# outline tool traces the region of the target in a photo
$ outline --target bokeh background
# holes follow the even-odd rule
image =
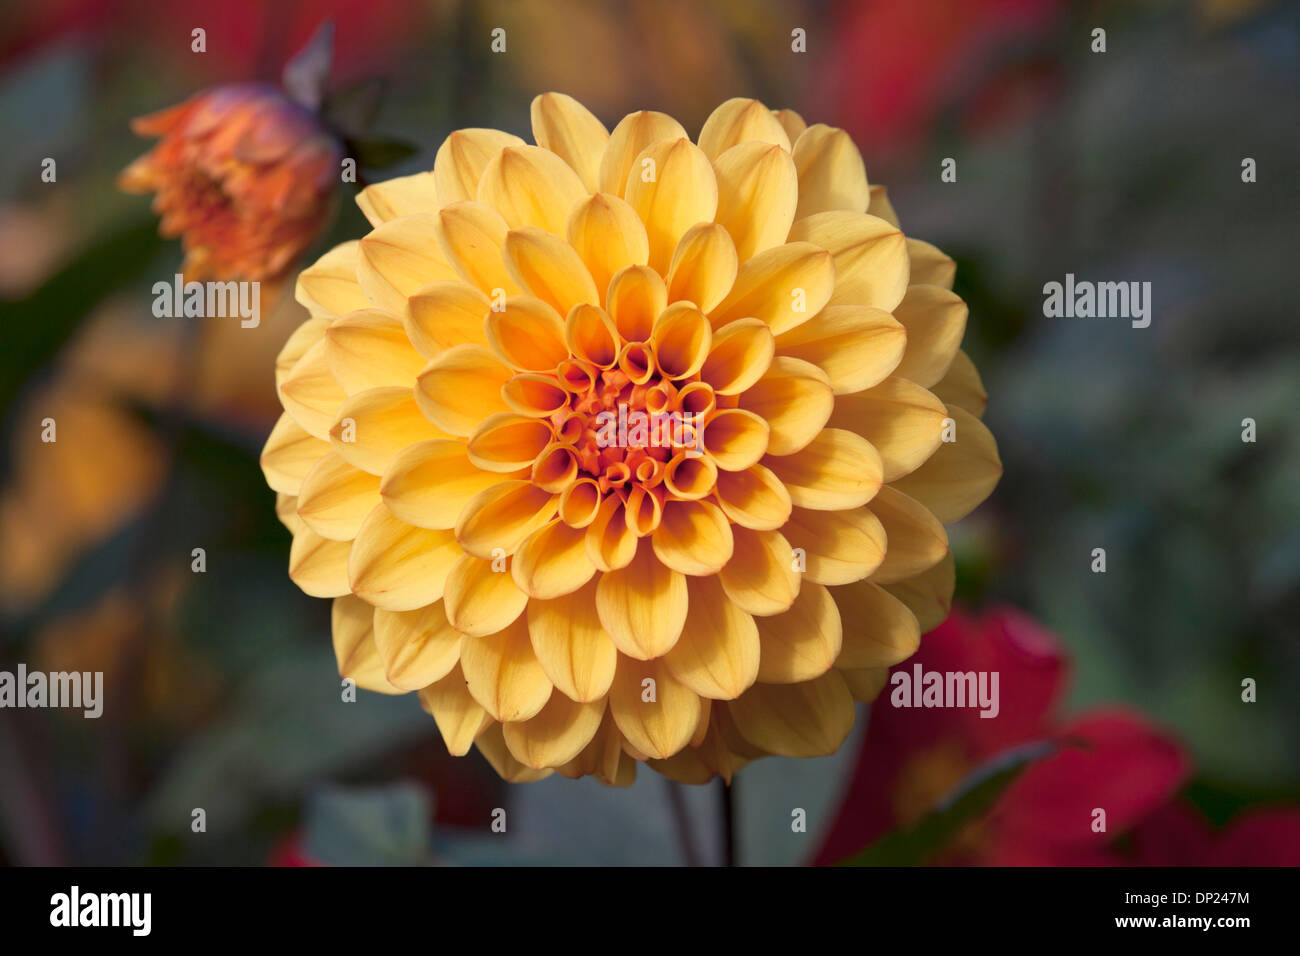
[[[228,0],[222,4],[131,0],[21,0],[0,8],[0,311],[5,339],[0,352],[0,669],[103,670],[108,700],[101,720],[50,710],[0,710],[0,861],[8,863],[678,863],[719,858],[718,788],[678,788],[646,772],[628,792],[560,779],[506,787],[478,756],[452,760],[413,696],[340,702],[326,603],[304,597],[286,576],[289,543],[256,460],[279,408],[273,389],[273,356],[305,314],[286,293],[264,292],[262,326],[152,317],[150,285],[178,271],[179,243],[159,239],[146,199],[117,191],[115,175],[149,145],[130,134],[128,121],[220,83],[271,79],[327,17],[337,24],[333,89],[383,77],[376,133],[408,140],[417,151],[376,176],[427,169],[443,136],[459,126],[495,126],[526,135],[531,97],[552,88],[578,97],[610,126],[633,108],[666,110],[694,133],[721,100],[742,94],[851,131],[874,183],[886,183],[905,228],[958,260],[957,290],[972,308],[965,346],[983,375],[1006,474],[992,499],[952,531],[963,614],[1014,605],[1050,639],[1071,673],[1062,713],[1123,704],[1183,755],[1178,802],[1220,831],[1261,808],[1300,807],[1300,336],[1293,292],[1300,182],[1300,4],[1262,0],[944,0],[815,2],[656,0]],[[736,794],[741,862],[812,862],[836,821],[862,815],[849,781],[872,778],[860,729],[835,758],[761,762],[741,773]],[[1153,324],[1042,317],[1042,285],[1066,274],[1153,283]],[[310,255],[366,230],[349,185],[338,184],[339,212]],[[1115,770],[1121,791],[1149,774],[1141,762]],[[807,809],[809,833],[791,833],[790,807]],[[507,833],[490,833],[492,808],[508,808]],[[44,417],[58,421],[58,443],[39,441]],[[940,182],[942,158],[957,158],[957,182]],[[207,53],[190,52],[193,28],[207,30]],[[1241,702],[1244,677],[1258,680],[1258,702]],[[1241,181],[1242,158],[1257,160],[1258,182]],[[506,29],[506,53],[489,50],[492,28]],[[1093,28],[1107,30],[1107,53],[1091,52]],[[207,550],[206,573],[189,570],[194,547]],[[807,53],[791,51],[793,28],[807,31]],[[57,160],[57,182],[41,181],[43,158]],[[1107,550],[1107,573],[1090,570],[1096,547]],[[1257,421],[1257,442],[1242,442],[1242,419]],[[206,811],[206,833],[191,829],[195,807]],[[1296,828],[1277,845],[1300,854]]]

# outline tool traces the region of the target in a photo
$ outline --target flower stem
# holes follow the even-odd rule
[[[691,828],[690,821],[682,794],[681,785],[674,781],[664,778],[668,791],[670,808],[672,813],[681,853],[686,866],[695,867],[700,863]]]
[[[721,795],[721,805],[723,822],[724,844],[724,865],[730,867],[737,866],[737,854],[733,786],[723,781]]]

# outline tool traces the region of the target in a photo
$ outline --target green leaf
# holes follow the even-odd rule
[[[843,861],[838,865],[857,866],[920,866],[952,842],[964,827],[984,815],[1015,779],[1034,761],[1055,750],[1059,744],[1051,741],[1038,741],[1015,748],[976,769],[933,811],[911,828],[892,831],[858,854]]]

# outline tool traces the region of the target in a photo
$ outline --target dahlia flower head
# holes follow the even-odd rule
[[[331,214],[342,149],[313,112],[295,103],[270,84],[229,85],[205,91],[176,106],[134,120],[131,128],[139,135],[157,137],[160,142],[120,173],[119,187],[133,193],[154,193],[153,209],[160,217],[161,235],[181,238],[186,255],[182,270],[189,279],[236,278],[257,281],[275,278],[296,262],[322,230]]]
[[[949,609],[954,574],[945,528],[988,496],[1002,471],[994,440],[980,421],[987,396],[961,345],[968,309],[951,290],[955,264],[931,245],[904,236],[883,189],[869,187],[863,160],[846,133],[743,98],[721,104],[693,142],[678,121],[660,112],[632,112],[610,130],[571,97],[549,92],[532,102],[533,145],[497,129],[459,129],[439,147],[433,170],[369,186],[357,198],[373,228],[363,239],[337,246],[299,276],[296,297],[312,314],[283,347],[276,378],[285,411],[267,441],[261,464],[292,538],[289,575],[307,594],[333,599],[333,642],[341,674],[363,688],[390,694],[416,691],[453,755],[476,746],[506,780],[531,781],[556,772],[627,785],[641,762],[680,782],[703,783],[767,754],[804,757],[832,754],[852,731],[856,701],[869,701]],[[603,412],[681,415],[688,428],[600,442]]]

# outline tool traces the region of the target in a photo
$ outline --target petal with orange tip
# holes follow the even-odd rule
[[[506,147],[523,145],[524,141],[515,135],[493,129],[469,128],[455,131],[449,135],[437,151],[433,173],[438,196],[443,204],[476,198],[482,174],[490,161]]]
[[[437,213],[436,234],[443,255],[462,280],[488,296],[495,296],[500,289],[507,295],[517,293],[520,289],[502,261],[501,249],[510,228],[493,206],[474,201],[464,201],[446,205]]]
[[[404,689],[393,686],[385,677],[386,667],[376,645],[373,624],[374,609],[367,603],[351,595],[336,597],[332,606],[332,639],[339,675],[352,680],[363,689],[391,695],[405,693]]]
[[[530,601],[527,608],[527,620],[533,649],[545,673],[561,693],[576,701],[594,701],[605,697],[613,680],[618,655],[616,648],[601,625],[596,608],[596,581],[591,581],[576,591],[556,598]]]
[[[483,470],[503,473],[530,467],[554,437],[549,422],[509,412],[504,412],[488,417],[468,440],[467,454],[470,461]]]
[[[524,542],[511,561],[511,572],[517,585],[533,599],[553,599],[578,590],[594,576],[596,569],[586,552],[584,531],[571,527],[558,519],[534,532]]]
[[[653,343],[659,369],[669,379],[687,378],[700,371],[709,353],[712,342],[712,329],[705,314],[691,302],[676,302],[663,311],[654,323],[650,338]]]
[[[537,372],[551,371],[569,355],[564,339],[564,325],[560,314],[548,303],[529,295],[518,295],[506,299],[503,309],[489,311],[485,319],[485,332],[490,346],[502,362],[515,369]]]
[[[871,509],[884,528],[887,541],[886,558],[870,578],[873,583],[888,584],[900,581],[928,570],[944,558],[949,553],[947,533],[937,519],[920,502],[886,484],[872,502]]]
[[[375,642],[385,666],[386,679],[394,686],[406,691],[421,689],[439,681],[457,667],[463,636],[448,623],[442,602],[435,602],[425,607],[409,611],[396,612],[379,609],[374,609],[374,630]]]
[[[530,109],[531,126],[536,144],[559,155],[578,175],[587,191],[595,193],[599,185],[599,170],[610,136],[603,124],[573,97],[561,93],[549,92],[533,98]]]
[[[942,402],[924,388],[905,379],[890,377],[870,389],[839,397],[829,421],[832,427],[850,430],[866,439],[879,453],[882,463],[884,481],[891,482],[913,471],[933,455],[942,442],[948,414]]]
[[[819,367],[803,360],[786,356],[776,356],[765,375],[740,396],[740,408],[760,416],[769,425],[770,433],[766,448],[767,454],[786,455],[798,451],[814,439],[829,419],[835,400],[829,379]]]
[[[337,597],[349,593],[348,564],[351,547],[349,542],[330,540],[322,537],[304,524],[294,535],[289,556],[289,577],[307,594],[314,597]]]
[[[507,232],[501,254],[508,271],[518,285],[556,310],[559,316],[566,316],[572,308],[580,303],[596,305],[600,302],[599,292],[584,262],[577,252],[564,238],[534,227],[520,227]]]
[[[599,580],[596,591],[596,607],[603,627],[620,651],[631,657],[644,660],[662,656],[677,642],[685,621],[688,600],[686,580],[683,574],[662,564],[648,541],[642,541],[631,561],[624,567],[605,573]]]
[[[890,669],[886,667],[878,668],[850,669],[843,669],[837,670],[844,679],[854,699],[859,702],[866,703],[874,701],[887,684],[889,679]]]
[[[606,308],[613,321],[618,332],[627,342],[640,342],[649,338],[654,322],[667,306],[667,289],[659,273],[647,266],[631,266],[617,272],[610,282],[606,299]]]
[[[555,772],[553,768],[533,769],[518,761],[510,751],[504,740],[503,725],[492,724],[473,742],[484,757],[502,779],[510,783],[527,783],[546,778]]]
[[[575,205],[587,198],[588,192],[575,171],[556,154],[540,147],[523,145],[506,148],[488,162],[478,186],[477,200],[495,207],[510,227],[534,226],[563,237],[569,217]]]
[[[667,759],[688,746],[703,714],[703,705],[698,695],[674,678],[662,660],[638,660],[620,655],[617,672],[609,693],[609,707],[618,728],[632,746],[650,758]]]
[[[693,226],[684,233],[674,251],[667,277],[668,302],[686,301],[694,303],[702,312],[709,313],[724,299],[734,284],[739,266],[739,257],[731,236],[725,227],[715,222],[702,222]]]
[[[600,726],[606,706],[605,700],[588,703],[578,703],[561,694],[552,694],[546,705],[538,714],[527,720],[503,724],[504,740],[512,755],[524,765],[534,769],[555,767],[575,759],[592,740]]]
[[[720,472],[717,476],[716,496],[720,507],[731,521],[741,526],[756,530],[773,530],[779,528],[788,520],[792,506],[791,496],[781,479],[770,469],[762,465],[755,465],[750,468],[737,472]]]
[[[667,273],[675,249],[683,234],[697,222],[713,220],[718,206],[718,188],[713,168],[704,153],[688,139],[664,140],[649,145],[636,157],[623,196],[645,224],[649,245],[649,265],[662,275]]]
[[[932,244],[913,238],[907,238],[907,252],[910,263],[910,282],[914,284],[933,284],[950,290],[955,282],[956,264],[952,259]]]
[[[521,618],[499,632],[465,641],[462,646],[461,665],[470,693],[498,721],[526,720],[540,712],[553,692],[553,686],[541,667],[532,649],[526,622]]]
[[[772,111],[773,115],[780,123],[793,147],[807,127],[806,122],[800,114],[793,110],[788,108]]]
[[[881,219],[866,214],[838,210],[818,213],[796,221],[790,231],[789,242],[808,242],[827,250],[834,258],[835,288],[828,304],[865,306],[891,311],[903,299],[909,280],[909,267],[906,240],[898,228]]]
[[[752,617],[730,601],[716,577],[693,577],[688,580],[689,609],[681,637],[663,659],[669,672],[689,689],[704,698],[729,700],[737,698],[754,683],[758,675],[760,651],[759,632]]]
[[[295,288],[295,298],[314,316],[339,317],[355,310],[371,307],[371,303],[358,284],[357,271],[360,254],[360,242],[354,240],[336,246],[299,274]]]
[[[354,312],[335,320],[325,332],[327,360],[333,376],[349,396],[373,388],[389,386],[411,387],[427,360],[413,348],[401,319],[379,310],[368,309]]]
[[[701,378],[719,395],[733,395],[741,393],[754,384],[768,370],[775,353],[775,339],[770,328],[758,318],[749,318],[734,321],[715,329],[709,353],[700,371]]]
[[[351,541],[356,535],[363,521],[379,502],[379,478],[356,468],[342,459],[337,453],[330,453],[320,459],[304,480],[298,498],[298,514],[307,525],[323,537],[340,541]]]
[[[323,337],[310,347],[284,376],[279,386],[279,394],[286,413],[304,430],[320,440],[328,440],[330,427],[335,420],[337,409],[348,396],[329,371],[327,344]]]
[[[959,350],[954,358],[953,362],[944,378],[929,389],[933,394],[947,405],[960,407],[977,418],[981,418],[987,406],[988,397],[977,369],[966,353]]]
[[[565,234],[569,243],[583,260],[599,294],[599,303],[603,304],[610,280],[620,270],[630,265],[644,265],[648,262],[649,246],[644,224],[631,206],[621,197],[601,192],[589,197],[575,207],[566,226]]]
[[[768,423],[754,412],[739,408],[718,410],[711,415],[700,432],[699,440],[704,452],[715,462],[719,469],[727,471],[742,471],[758,463],[769,448],[770,430]]]
[[[402,611],[423,607],[441,599],[446,578],[463,553],[450,531],[420,529],[400,521],[381,504],[370,513],[361,525],[347,561],[347,576],[352,592],[373,605],[387,610]]]
[[[902,301],[894,310],[894,315],[907,331],[907,348],[894,374],[912,381],[928,389],[944,378],[958,351],[967,326],[968,309],[964,301],[950,290],[934,285],[917,285],[910,285]]]
[[[946,619],[950,611],[955,583],[955,564],[950,551],[941,561],[925,572],[885,586],[885,590],[905,604],[917,619],[922,634],[931,631]]]
[[[908,344],[907,332],[891,314],[882,310],[858,306],[832,306],[824,309],[810,320],[778,336],[776,342],[777,354],[811,362],[825,373],[835,394],[846,394],[872,387],[894,372]]]
[[[858,507],[873,499],[881,487],[883,468],[879,454],[871,444],[857,434],[836,428],[825,428],[809,445],[792,455],[766,458],[764,464],[773,471],[785,486],[794,505],[805,508],[837,511]]]
[[[781,614],[791,607],[800,589],[801,579],[790,543],[782,533],[775,531],[757,531],[737,526],[733,528],[735,545],[733,557],[719,574],[720,583],[732,603],[752,615],[765,616]]]
[[[602,158],[598,174],[599,191],[623,197],[630,174],[640,170],[633,170],[636,157],[652,143],[662,140],[674,140],[687,136],[686,131],[675,119],[663,113],[644,110],[627,115],[614,127]]]
[[[789,521],[781,530],[793,547],[802,548],[805,559],[805,575],[807,579],[823,585],[839,585],[861,580],[876,571],[884,560],[887,544],[884,528],[874,514],[866,507],[842,511],[819,511],[800,508],[794,508]]]
[[[748,141],[731,147],[713,160],[719,195],[716,221],[725,226],[734,241],[739,261],[746,261],[758,253],[783,243],[795,218],[795,209],[800,197],[795,165],[788,150],[777,145]]]
[[[900,227],[900,222],[889,198],[887,188],[882,185],[872,185],[869,190],[870,196],[870,202],[867,210],[868,214],[884,219],[896,227]]]
[[[442,351],[464,344],[487,345],[484,329],[484,319],[490,308],[490,301],[482,292],[462,282],[453,280],[441,280],[423,286],[409,297],[404,315],[404,326],[411,344],[427,359],[435,358]]]
[[[791,141],[782,123],[766,106],[754,99],[736,97],[726,101],[715,108],[703,125],[698,140],[700,148],[710,160],[715,160],[727,150],[737,145],[752,141],[765,145],[774,145],[787,152],[791,149]]]
[[[842,627],[839,611],[828,589],[814,582],[804,581],[790,609],[782,614],[755,618],[762,649],[757,679],[766,684],[794,684],[815,679],[828,672],[840,654],[842,643]]]
[[[429,421],[451,435],[467,437],[475,432],[487,417],[509,410],[501,396],[501,389],[513,375],[510,368],[499,360],[487,347],[466,344],[452,347],[433,358],[418,378],[415,390],[415,399],[420,409]]]
[[[517,587],[504,561],[486,560],[465,554],[452,569],[447,578],[444,590],[443,602],[447,619],[455,629],[470,637],[480,637],[503,630],[522,614],[529,596]]]
[[[433,717],[449,753],[455,756],[465,756],[478,737],[494,722],[491,716],[469,693],[459,662],[447,675],[419,692],[421,707]]]
[[[626,520],[624,502],[616,493],[605,496],[597,508],[594,519],[587,525],[584,535],[584,545],[589,558],[599,570],[607,572],[626,567],[633,559],[637,551],[638,538]]]
[[[358,284],[372,304],[394,315],[403,315],[407,297],[421,287],[435,280],[458,278],[457,273],[446,260],[437,238],[437,215],[426,213],[417,213],[389,221],[373,230],[360,241],[360,255],[357,268]]]
[[[573,356],[598,368],[604,369],[612,367],[617,359],[620,347],[618,334],[612,319],[603,309],[587,304],[579,304],[569,312],[565,321],[564,333],[566,345]]]
[[[320,459],[330,451],[329,444],[306,433],[287,413],[280,416],[267,439],[260,457],[260,465],[269,486],[275,491],[290,495],[297,495],[303,480]]]
[[[537,487],[527,480],[508,480],[486,489],[474,497],[462,510],[455,529],[455,536],[465,551],[478,557],[490,559],[497,556],[494,552],[498,548],[506,554],[513,554],[530,534],[549,522],[556,512],[558,497]]]
[[[923,465],[894,483],[895,488],[920,502],[942,523],[950,524],[966,516],[990,495],[1000,479],[1003,469],[994,437],[980,421],[964,409],[951,405],[946,408],[953,422],[955,441],[941,443],[938,449]]]
[[[701,500],[697,501],[670,501],[665,504],[661,523],[652,535],[653,553],[663,565],[682,574],[697,576],[714,574],[721,570],[732,557],[734,545],[730,524],[721,510],[711,502]]]
[[[843,644],[835,665],[840,669],[887,668],[905,660],[918,650],[920,642],[920,628],[916,617],[903,602],[878,585],[863,581],[834,589],[832,593],[844,622]]]
[[[831,670],[819,677],[802,683],[776,685],[758,684],[738,700],[726,705],[738,731],[748,743],[772,754],[789,757],[808,757],[827,756],[835,752],[847,738],[852,729],[855,715],[854,702],[846,682],[838,672]]]
[[[798,210],[795,217],[800,220],[812,214],[834,210],[845,210],[858,213],[866,212],[871,200],[866,170],[861,154],[845,130],[817,123],[806,129],[794,146],[793,161],[798,171]]]
[[[804,323],[818,313],[830,301],[838,286],[835,261],[828,251],[810,242],[796,241],[793,229],[790,241],[759,253],[741,264],[732,288],[726,297],[709,315],[715,328],[739,319],[756,318],[767,325],[775,336]]]
[[[450,437],[447,433],[431,424],[417,404],[411,389],[406,387],[372,388],[357,394],[342,403],[330,432],[331,446],[343,459],[356,467],[381,478],[398,454],[411,445],[425,440]]]
[[[440,207],[433,171],[426,171],[403,177],[397,177],[367,186],[356,195],[356,203],[373,227],[396,218],[414,213],[436,213]]]
[[[412,444],[395,457],[385,473],[379,489],[385,503],[393,514],[406,523],[428,529],[449,529],[454,527],[462,511],[476,495],[506,479],[523,477],[524,472],[504,474],[481,470],[470,461],[464,441],[442,439],[434,439]]]

